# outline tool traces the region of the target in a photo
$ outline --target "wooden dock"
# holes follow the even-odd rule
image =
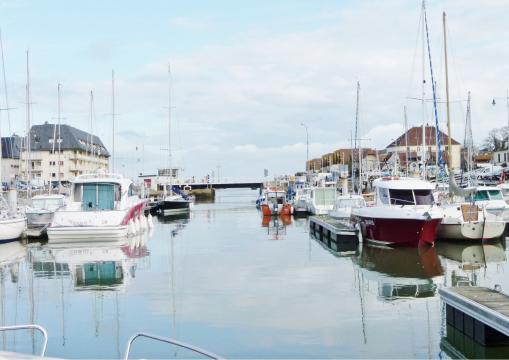
[[[476,342],[485,345],[492,345],[509,344],[509,296],[499,291],[484,287],[473,287],[467,286],[463,287],[443,288],[438,291],[446,305],[446,323],[451,326]]]

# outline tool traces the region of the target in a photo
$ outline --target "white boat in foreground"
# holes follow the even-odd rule
[[[145,200],[134,194],[134,189],[132,181],[116,174],[98,174],[79,175],[72,183],[69,201],[65,207],[55,212],[53,219],[47,230],[49,242],[66,242],[70,239],[77,241],[89,241],[118,240],[140,232],[144,228],[148,227],[144,214]]]
[[[25,230],[27,222],[25,217],[19,214],[12,212],[9,207],[2,195],[0,195],[0,243],[14,241],[20,238]]]
[[[362,195],[350,194],[348,195],[341,195],[336,199],[336,203],[334,209],[329,214],[332,218],[341,219],[345,219],[349,220],[351,216],[352,208],[359,208],[367,206],[365,200]]]
[[[53,218],[54,212],[61,208],[65,206],[65,196],[58,194],[50,194],[46,195],[37,195],[32,198],[31,202],[31,206],[27,206],[25,213],[27,220],[28,226],[42,226],[47,225],[51,222]]]

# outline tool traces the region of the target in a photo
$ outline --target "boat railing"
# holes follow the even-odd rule
[[[203,355],[211,359],[222,359],[221,357],[212,353],[192,345],[179,341],[172,339],[150,334],[149,333],[139,332],[130,337],[128,341],[124,356],[124,359],[127,360],[129,357],[133,342],[139,337],[143,337],[158,341],[163,342],[187,349],[199,354]]]
[[[43,343],[41,351],[40,356],[43,357],[45,356],[46,348],[47,348],[48,336],[47,332],[44,327],[41,326],[36,324],[26,324],[22,325],[2,326],[0,326],[0,331],[28,330],[29,329],[33,330],[37,330],[42,333],[43,337]]]
[[[107,178],[124,179],[124,178],[121,174],[113,173],[109,173],[99,172],[97,173],[92,173],[79,175],[73,180],[81,180],[92,179],[103,178]]]

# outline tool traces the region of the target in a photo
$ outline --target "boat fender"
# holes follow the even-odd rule
[[[428,214],[430,213],[426,211],[423,215],[425,219],[425,221],[429,222],[430,220],[431,222],[432,218],[430,214]]]
[[[356,228],[358,233],[357,236],[358,234],[358,239],[359,243],[363,243],[363,239],[362,230],[360,224],[361,223],[356,223],[355,225],[355,229]]]
[[[142,214],[140,215],[140,219],[143,225],[143,229],[146,230],[148,230],[149,226],[148,225],[148,221],[146,217]]]
[[[129,219],[128,226],[128,236],[134,236],[135,234],[135,229],[132,218],[130,221]]]
[[[145,228],[145,224],[144,223],[141,215],[140,214],[137,218],[140,228],[140,232],[144,232]]]
[[[147,220],[149,229],[152,229],[154,227],[153,222],[152,215],[149,213],[147,217]]]
[[[137,234],[140,233],[140,224],[137,218],[135,217],[133,222],[134,222],[135,233]]]

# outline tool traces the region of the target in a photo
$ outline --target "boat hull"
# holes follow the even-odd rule
[[[28,227],[29,226],[33,226],[46,225],[50,224],[53,218],[54,212],[45,211],[37,212],[31,212],[27,211],[25,214],[27,218]]]
[[[441,239],[456,240],[479,240],[479,241],[499,238],[504,234],[505,226],[505,222],[501,221],[487,221],[485,222],[479,221],[477,222],[470,222],[454,224],[441,224],[438,230],[437,237]]]
[[[158,211],[162,212],[164,214],[180,213],[189,212],[190,210],[190,206],[191,202],[186,200],[180,201],[164,200],[159,202],[158,207]]]
[[[0,220],[0,243],[4,243],[14,241],[21,237],[26,228],[26,218],[22,217],[21,218],[7,219]]]
[[[381,218],[354,216],[351,218],[360,228],[363,238],[374,243],[380,243],[390,245],[399,245],[414,246],[431,245],[435,242],[437,231],[441,221],[441,218],[429,219],[411,219],[389,218]]]
[[[87,226],[65,227],[49,227],[47,230],[48,237],[52,243],[67,243],[89,241],[96,241],[100,242],[109,241],[115,241],[126,240],[128,233],[128,225],[117,225],[115,226]]]
[[[291,212],[291,207],[289,204],[279,205],[276,207],[271,208],[268,204],[262,204],[261,207],[262,212],[263,216],[276,216],[280,215],[287,216],[291,215],[292,211]]]

